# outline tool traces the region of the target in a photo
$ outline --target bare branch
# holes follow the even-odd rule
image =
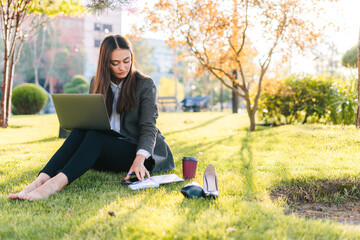
[[[231,85],[227,84],[224,79],[215,72],[214,71],[212,68],[208,68],[206,65],[205,67],[218,79],[227,87],[233,91],[238,95],[243,98],[245,98],[245,95],[243,94],[237,89]]]
[[[246,35],[246,31],[248,27],[248,8],[249,2],[250,1],[246,0],[245,15],[245,27],[243,31],[242,42],[241,46],[237,53],[237,55],[239,55],[243,48],[245,43]]]
[[[15,65],[17,63],[20,57],[20,55],[22,47],[24,41],[24,37],[21,37],[20,40],[18,47],[18,50],[17,55],[15,61]]]

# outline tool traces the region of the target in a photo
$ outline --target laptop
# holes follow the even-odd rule
[[[74,129],[96,130],[103,131],[116,136],[125,137],[111,128],[110,122],[103,95],[101,94],[52,94],[53,101],[60,125],[63,129],[70,131]]]

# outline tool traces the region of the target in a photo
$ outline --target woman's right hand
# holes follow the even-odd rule
[[[146,174],[149,179],[150,177],[150,176],[149,172],[144,165],[145,159],[146,159],[144,155],[140,154],[138,154],[135,159],[127,175],[124,180],[129,180],[132,173],[135,173],[137,177],[139,180],[144,181],[144,178]]]

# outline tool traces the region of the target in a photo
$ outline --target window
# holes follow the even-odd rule
[[[106,33],[112,32],[112,25],[107,24],[103,24],[103,31]]]
[[[101,24],[99,23],[94,23],[94,31],[101,31]]]
[[[94,43],[94,47],[98,48],[99,46],[100,48],[101,41],[96,39],[95,39]]]

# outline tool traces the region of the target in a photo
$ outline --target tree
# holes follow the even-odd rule
[[[31,46],[29,45],[28,45],[30,52],[32,60],[32,64],[34,72],[35,82],[36,85],[39,85],[39,68],[44,52],[45,47],[46,37],[45,27],[40,27],[40,28],[33,37]],[[40,22],[44,22],[48,21],[47,16],[44,16],[44,18],[38,18],[39,23]],[[38,43],[40,43],[39,46],[38,48]]]
[[[163,97],[175,96],[175,85],[176,79],[172,78],[161,77],[158,89],[158,96]],[[184,92],[184,87],[182,83],[176,83],[178,84],[177,89],[178,90],[177,95],[179,99],[183,99],[185,95]]]
[[[187,1],[171,0],[158,0],[153,8],[146,7],[143,12],[145,16],[144,25],[137,28],[140,32],[148,30],[166,32],[169,43],[174,47],[178,45],[186,45],[191,55],[195,56],[204,67],[227,87],[245,100],[247,112],[250,120],[250,131],[255,131],[255,114],[257,110],[263,78],[268,69],[276,49],[285,57],[289,53],[292,46],[296,46],[302,50],[320,36],[323,28],[316,26],[314,21],[321,22],[326,26],[329,21],[317,21],[322,17],[324,2],[329,2],[333,0],[311,0],[307,1],[297,0],[275,0],[271,1],[259,0],[229,0],[225,1],[215,0],[191,0]],[[313,13],[311,18],[305,13]],[[254,65],[255,61],[259,62],[255,69]]]
[[[1,91],[2,92],[0,122],[0,126],[4,128],[8,127],[8,120],[10,112],[11,100],[11,94],[12,90],[15,66],[20,56],[21,48],[26,36],[32,34],[44,22],[38,21],[42,16],[46,15],[50,17],[61,13],[68,14],[82,11],[82,7],[77,0],[16,0],[0,0],[0,10],[1,14],[0,18],[1,24],[2,34],[4,45],[4,60],[3,81]]]
[[[96,12],[101,13],[109,9],[119,9],[122,7],[128,7],[132,1],[133,0],[88,0],[86,6],[87,9],[91,10],[96,13]]]
[[[137,69],[143,73],[149,75],[155,71],[155,67],[152,65],[150,65],[150,60],[155,48],[150,46],[149,48],[149,45],[146,39],[139,39],[141,40],[134,41],[133,44],[135,59],[135,65],[136,69]]]
[[[47,90],[49,95],[55,92],[63,92],[65,84],[71,80],[72,76],[83,72],[83,47],[73,48],[66,42],[60,41],[60,35],[61,33],[56,26],[60,23],[62,18],[51,19],[47,24],[41,27],[36,36],[29,38],[24,42],[21,55],[19,59],[20,64],[15,68],[15,74],[14,85],[25,82],[35,83]],[[38,64],[34,64],[35,61]]]
[[[352,48],[346,51],[342,57],[342,65],[346,67],[353,68],[355,68],[357,65],[357,50],[358,46],[353,46]]]
[[[84,76],[80,75],[75,75],[71,80],[71,81],[65,84],[65,93],[88,93],[89,91],[89,84],[87,80]]]
[[[336,68],[338,67],[337,61],[336,59],[338,55],[338,50],[331,37],[327,35],[322,35],[322,36],[318,38],[316,42],[314,43],[314,47],[310,48],[310,52],[313,57],[315,66],[315,69],[319,75],[325,73],[323,72],[328,72],[333,76],[334,76]]]

